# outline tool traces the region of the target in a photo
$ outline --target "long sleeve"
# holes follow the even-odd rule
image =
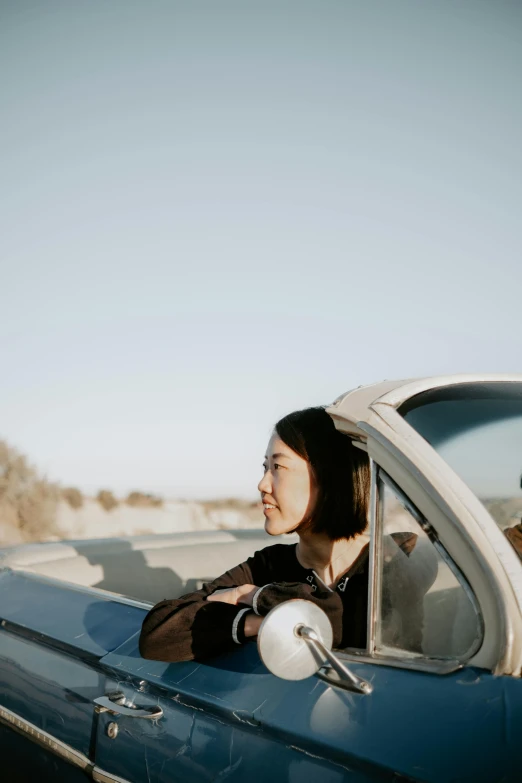
[[[252,557],[196,591],[177,599],[163,600],[151,609],[144,620],[139,642],[140,654],[146,658],[171,662],[193,660],[204,660],[234,649],[237,645],[246,641],[244,627],[247,614],[252,610],[263,617],[275,606],[282,602],[298,598],[312,601],[326,612],[332,625],[335,645],[339,644],[342,637],[342,625],[343,605],[340,595],[305,583],[308,572],[299,565],[295,556],[295,547],[283,544],[277,544],[256,552]],[[240,586],[245,584],[255,585],[259,588],[254,606],[233,605],[222,602],[207,602],[207,597],[217,589]]]
[[[253,558],[249,558],[246,562],[240,564],[213,581],[206,584],[199,590],[176,599],[162,601],[154,606],[147,615],[143,623],[139,643],[140,654],[145,658],[172,662],[176,661],[201,660],[226,652],[245,640],[244,633],[245,607],[232,605],[220,602],[207,602],[206,597],[218,589],[232,587],[253,583],[250,564]]]
[[[333,591],[317,589],[315,591],[311,585],[298,582],[293,583],[283,582],[276,582],[262,586],[254,597],[253,609],[258,614],[264,616],[272,609],[282,602],[294,599],[303,599],[313,602],[326,613],[332,626],[334,647],[340,645],[343,631],[343,604],[340,595]]]

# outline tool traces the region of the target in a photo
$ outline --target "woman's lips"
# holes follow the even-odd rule
[[[277,510],[277,506],[270,504],[263,503],[263,510],[265,514],[266,515],[270,514]]]

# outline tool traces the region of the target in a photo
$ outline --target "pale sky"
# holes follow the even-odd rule
[[[49,478],[93,492],[103,485],[121,493],[137,488],[176,497],[255,496],[266,443],[275,420],[293,409],[329,402],[349,388],[376,380],[465,371],[520,371],[522,367],[522,143],[522,4],[516,0],[318,0],[158,1],[1,0],[0,4],[1,144],[0,316],[0,435],[25,453]]]

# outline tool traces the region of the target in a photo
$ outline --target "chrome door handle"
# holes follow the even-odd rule
[[[117,692],[94,699],[95,709],[96,713],[102,713],[107,712],[112,715],[117,715],[134,718],[151,719],[160,719],[163,715],[163,710],[159,706],[147,708],[133,707],[129,707],[124,704],[125,698],[124,694]]]

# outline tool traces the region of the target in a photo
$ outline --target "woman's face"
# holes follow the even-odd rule
[[[274,432],[269,442],[264,463],[264,474],[258,486],[261,495],[265,517],[265,531],[271,535],[278,535],[293,531],[312,510],[316,503],[317,492],[313,481],[309,463],[286,445]]]

